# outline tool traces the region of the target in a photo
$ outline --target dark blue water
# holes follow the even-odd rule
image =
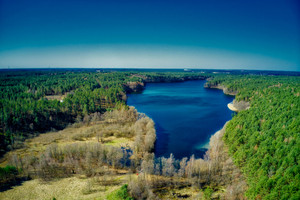
[[[140,112],[144,113],[154,120],[156,128],[157,138],[155,146],[155,155],[168,157],[172,152],[176,158],[189,157],[193,154],[198,158],[203,156],[207,148],[210,136],[223,127],[226,121],[231,119],[232,112],[227,108],[227,104],[233,100],[233,97],[229,96],[223,94],[222,90],[203,88],[205,81],[201,80],[190,81],[175,83],[148,83],[144,91],[140,94],[130,94],[127,103],[135,107]]]

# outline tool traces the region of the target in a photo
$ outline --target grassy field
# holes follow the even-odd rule
[[[131,148],[135,139],[134,130],[135,121],[128,121],[116,120],[114,114],[107,115],[109,116],[104,116],[102,120],[87,123],[83,122],[76,123],[60,131],[56,131],[45,133],[25,141],[22,148],[16,149],[5,154],[5,155],[1,160],[0,166],[6,166],[9,162],[12,156],[16,155],[20,157],[24,157],[30,155],[38,156],[47,149],[48,146],[55,144],[59,147],[62,147],[71,144],[78,143],[80,144],[85,143],[89,144],[96,143],[100,143],[107,146],[124,147]],[[123,185],[129,180],[128,176],[137,176],[135,175],[129,175],[128,170],[123,170],[110,168],[107,166],[103,166],[105,173],[103,174],[91,177],[87,177],[84,175],[75,175],[71,177],[55,179],[48,181],[37,179],[30,180],[23,182],[20,186],[15,186],[10,189],[0,193],[0,199],[54,199],[105,199],[106,196]]]
[[[37,155],[44,151],[50,145],[54,143],[61,146],[74,143],[99,142],[103,144],[108,145],[119,147],[132,147],[134,139],[132,132],[133,132],[133,123],[127,123],[122,126],[115,123],[107,123],[107,121],[101,121],[88,124],[75,124],[63,130],[59,131],[45,133],[31,139],[27,139],[24,143],[22,148],[14,150],[9,152],[2,158],[0,162],[0,166],[5,166],[8,162],[9,158],[14,154],[22,157],[28,155]],[[114,136],[119,134],[121,136]]]
[[[21,200],[19,199],[28,200],[51,200],[54,198],[58,200],[61,199],[65,200],[84,199],[91,199],[100,200],[105,199],[108,194],[121,187],[128,179],[128,175],[111,175],[106,177],[105,176],[106,181],[103,181],[104,177],[94,177],[90,178],[82,177],[73,177],[60,179],[49,182],[44,182],[38,179],[28,181],[24,182],[21,186],[16,186],[12,189],[0,193],[0,199],[5,200]],[[110,182],[108,185],[104,184],[104,182]]]

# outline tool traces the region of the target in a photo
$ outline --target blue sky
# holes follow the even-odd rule
[[[0,68],[29,67],[89,67],[172,68],[196,68],[285,70],[300,71],[300,4],[298,0],[233,0],[229,1],[213,0],[109,0],[105,1],[81,0],[0,0]]]

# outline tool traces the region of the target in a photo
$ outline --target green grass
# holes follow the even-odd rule
[[[110,200],[134,200],[133,198],[129,196],[127,188],[127,184],[126,184],[124,185],[120,188],[121,189],[116,190],[111,193],[107,195],[107,199]]]

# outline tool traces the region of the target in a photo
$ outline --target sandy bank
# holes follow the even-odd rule
[[[233,100],[233,102],[232,102],[227,105],[229,109],[235,112],[239,112],[243,110],[246,110],[250,108],[250,103],[245,101],[239,101]]]
[[[229,109],[235,112],[240,112],[238,111],[246,110],[250,108],[250,102],[244,101],[239,101],[233,100],[233,102],[229,103],[227,106]],[[223,85],[218,84],[216,85],[211,85],[207,83],[205,85],[206,88],[210,88],[219,89],[223,90],[223,93],[227,95],[236,96],[238,92],[239,91],[234,91],[230,90],[226,87]]]
[[[239,110],[235,107],[233,103],[229,103],[228,105],[227,103],[227,106],[230,110],[235,112],[239,112]]]

